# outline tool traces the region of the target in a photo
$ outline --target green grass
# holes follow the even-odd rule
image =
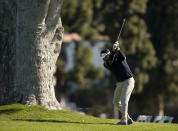
[[[115,125],[114,123],[118,122],[118,120],[110,119],[103,119],[90,116],[86,115],[83,115],[69,111],[59,110],[61,111],[49,110],[45,109],[44,107],[38,106],[26,106],[18,104],[16,104],[12,105],[0,106],[0,131],[178,131],[178,124],[168,124],[162,123],[164,124],[152,123],[139,123],[135,122],[134,124],[125,126]]]

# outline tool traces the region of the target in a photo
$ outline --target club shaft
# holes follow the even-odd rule
[[[123,28],[126,20],[124,18],[123,21],[119,34],[117,38],[117,40],[118,42]]]

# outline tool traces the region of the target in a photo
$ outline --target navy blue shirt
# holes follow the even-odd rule
[[[133,77],[133,74],[130,69],[128,64],[127,63],[125,54],[120,50],[119,50],[115,52],[111,51],[113,52],[111,52],[108,60],[104,62],[104,66],[112,72],[116,77],[117,81],[119,81],[120,82],[132,77]]]

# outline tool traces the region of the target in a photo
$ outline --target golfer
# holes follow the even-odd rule
[[[133,121],[129,115],[128,112],[128,103],[132,92],[134,87],[134,81],[133,74],[130,69],[127,63],[125,54],[120,50],[118,41],[117,43],[116,41],[113,46],[113,51],[112,49],[111,53],[109,49],[105,49],[100,52],[101,57],[102,57],[104,62],[104,66],[108,69],[115,75],[117,80],[116,87],[115,91],[114,92],[113,103],[118,109],[122,114],[122,116],[121,121],[116,124],[121,125],[125,125],[132,124],[133,122]]]

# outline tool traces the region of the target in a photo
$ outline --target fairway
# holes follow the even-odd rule
[[[110,119],[103,119],[90,116],[86,115],[83,115],[69,111],[59,110],[61,111],[48,110],[43,107],[39,106],[25,106],[18,104],[13,104],[15,105],[4,106],[0,106],[0,131],[127,131],[177,131],[178,129],[178,124],[168,124],[162,123],[164,124],[152,123],[138,123],[136,122],[132,125],[124,126],[118,125],[113,124],[119,121],[118,120]]]

